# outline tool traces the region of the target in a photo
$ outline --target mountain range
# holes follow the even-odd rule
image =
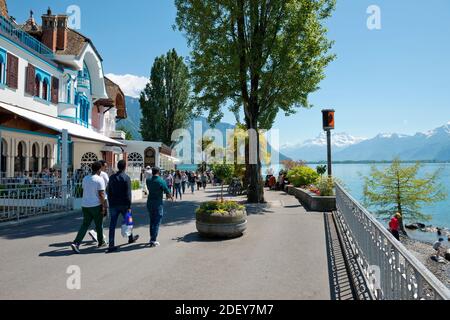
[[[415,135],[389,134],[380,134],[373,138],[369,139],[354,137],[345,133],[333,133],[332,140],[332,152],[334,161],[389,161],[396,157],[404,161],[414,161],[418,160],[427,161],[450,161],[450,122],[440,127],[425,133],[416,133]],[[286,145],[281,148],[281,151],[290,157],[296,160],[315,161],[326,161],[326,137],[323,132],[315,139],[309,140],[296,145]]]

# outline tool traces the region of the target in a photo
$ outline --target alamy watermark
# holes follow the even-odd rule
[[[68,27],[75,30],[80,30],[81,28],[81,9],[79,6],[75,5],[71,5],[66,9],[66,13],[68,17]]]
[[[370,15],[367,19],[367,28],[370,30],[381,30],[382,26],[381,21],[381,9],[379,6],[375,5],[370,5],[367,9],[366,13]]]
[[[66,272],[69,276],[66,281],[66,286],[68,290],[81,290],[81,268],[76,265],[72,265],[67,268]]]

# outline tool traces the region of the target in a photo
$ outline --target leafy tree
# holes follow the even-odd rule
[[[123,126],[121,126],[117,128],[117,130],[125,132],[125,139],[128,140],[134,140],[134,138],[132,132],[127,128]]]
[[[308,101],[309,94],[317,90],[320,82],[324,77],[324,69],[335,57],[327,53],[333,44],[326,38],[327,29],[323,25],[325,19],[329,17],[335,6],[335,0],[175,0],[177,11],[176,23],[179,29],[185,32],[188,42],[192,50],[190,64],[195,102],[199,111],[209,110],[208,120],[213,123],[218,122],[223,116],[222,107],[228,106],[240,123],[239,115],[244,114],[243,123],[248,130],[270,129],[277,115],[281,111],[287,115],[294,114],[296,107],[311,107]],[[264,202],[264,195],[259,152],[259,134],[257,134],[257,164],[247,163],[246,173],[249,181],[248,202]],[[250,151],[248,144],[246,148],[247,158]]]
[[[225,201],[224,200],[223,195],[224,183],[229,183],[229,180],[233,177],[234,173],[234,166],[229,164],[213,164],[212,166],[211,164],[211,169],[216,177],[218,177],[221,181],[221,202]]]
[[[420,220],[425,221],[432,218],[421,211],[423,205],[433,203],[444,200],[447,196],[444,186],[438,180],[443,169],[439,169],[432,173],[426,175],[422,178],[418,177],[420,169],[424,166],[419,162],[414,165],[402,165],[400,160],[397,157],[390,166],[383,170],[378,169],[374,164],[371,169],[370,175],[364,178],[365,182],[364,189],[364,202],[367,207],[374,208],[376,213],[383,217],[387,218],[397,212],[402,213],[401,231],[406,234],[403,221],[405,218],[409,220]]]
[[[150,81],[141,94],[140,101],[143,116],[141,120],[140,128],[143,139],[149,141],[161,141],[167,145],[172,145],[171,137],[174,130],[184,128],[188,125],[192,115],[193,108],[189,98],[190,87],[189,82],[189,71],[182,58],[173,49],[165,55],[156,58],[151,71]]]

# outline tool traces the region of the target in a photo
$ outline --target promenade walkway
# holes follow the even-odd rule
[[[56,220],[0,229],[0,299],[215,299],[335,299],[335,280],[330,271],[337,261],[331,263],[329,257],[334,256],[327,229],[327,215],[305,211],[296,199],[281,192],[266,192],[267,207],[249,207],[248,232],[241,238],[223,241],[201,239],[196,232],[194,209],[203,201],[216,198],[217,189],[211,188],[194,195],[186,194],[182,202],[166,203],[166,213],[160,233],[161,247],[151,249],[146,244],[149,239],[148,220],[144,202],[135,204],[134,210],[136,227],[135,234],[142,236],[137,244],[121,247],[118,253],[106,254],[89,242],[82,245],[82,255],[73,255],[69,247],[81,223],[81,217],[77,214]],[[67,268],[72,265],[81,267],[81,290],[70,290],[66,288]],[[118,228],[116,234],[118,245],[124,240]]]

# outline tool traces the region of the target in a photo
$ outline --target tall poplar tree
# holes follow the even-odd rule
[[[140,127],[141,134],[144,141],[160,141],[168,145],[172,144],[171,137],[174,130],[184,128],[188,125],[192,115],[193,108],[189,98],[190,91],[189,74],[188,69],[181,56],[180,58],[174,49],[165,54],[155,59],[151,72],[150,81],[141,94],[140,101],[142,116]]]

